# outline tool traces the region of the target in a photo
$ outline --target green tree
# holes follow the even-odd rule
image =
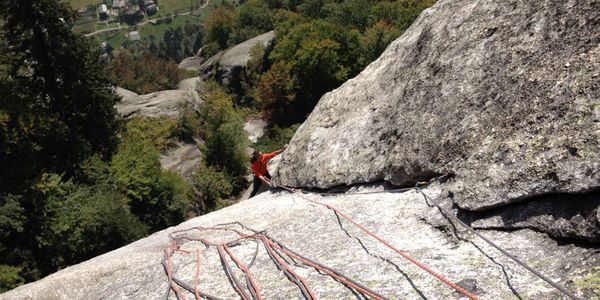
[[[261,81],[258,91],[259,102],[271,119],[280,125],[288,126],[303,121],[323,94],[338,86],[350,76],[355,75],[360,70],[361,62],[361,49],[360,34],[356,31],[321,20],[314,20],[298,24],[290,28],[285,23],[281,35],[269,57],[273,64],[270,70],[261,76]]]
[[[213,43],[218,46],[217,50],[227,49],[229,40],[233,31],[233,20],[235,13],[234,8],[225,2],[213,10],[210,14],[205,22],[206,34],[204,44],[209,44]],[[216,50],[211,50],[215,53],[206,53],[206,55],[212,55],[216,53]]]
[[[0,104],[0,131],[6,139],[0,149],[0,179],[3,183],[0,191],[25,188],[41,170],[72,173],[78,163],[96,152],[108,157],[117,144],[114,134],[118,126],[114,105],[118,99],[105,75],[102,61],[98,59],[100,55],[99,48],[81,36],[75,35],[71,29],[75,14],[63,3],[50,0],[29,1],[8,0],[0,2],[0,16],[3,20],[2,27],[3,44],[0,64],[5,66],[0,72],[0,96],[4,99]]]
[[[161,168],[159,160],[159,154],[150,141],[139,138],[133,138],[121,144],[117,152],[113,157],[111,164],[111,173],[114,177],[119,188],[133,201],[132,206],[138,207],[144,204],[138,204],[150,199],[153,186],[159,179],[161,172]]]
[[[149,226],[151,230],[159,230],[182,221],[189,207],[191,195],[190,186],[178,175],[171,172],[162,171],[157,150],[150,140],[137,136],[133,136],[123,142],[114,156],[110,168],[110,172],[113,177],[118,189],[130,199],[129,205],[133,214],[137,216],[143,223]]]
[[[178,137],[178,132],[179,120],[167,117],[135,117],[127,122],[126,129],[123,133],[123,136],[125,143],[139,139],[150,142],[157,151],[162,152],[172,147],[176,144]]]
[[[250,0],[239,7],[239,8],[233,19],[233,42],[237,44],[273,29],[273,13],[268,4],[263,0]]]
[[[113,189],[110,185],[105,184],[90,186],[84,186],[78,185],[71,181],[63,181],[60,175],[52,174],[47,174],[37,186],[38,191],[44,194],[46,203],[41,212],[44,214],[39,232],[35,239],[38,246],[38,254],[45,258],[40,266],[46,273],[93,257],[141,237],[147,233],[147,228],[130,211],[127,198]]]
[[[324,9],[326,2],[325,0],[305,0],[298,6],[298,10],[304,15],[313,18],[317,18],[324,17]]]
[[[277,124],[283,124],[290,122],[289,118],[299,119],[294,111],[294,106],[296,98],[294,92],[291,78],[290,65],[283,62],[277,62],[265,73],[260,78],[260,82],[257,88],[258,105],[262,109],[264,116]]]
[[[199,203],[195,206],[197,206],[204,211],[211,211],[220,206],[219,204],[222,199],[232,194],[233,190],[230,178],[225,173],[220,171],[215,167],[202,164],[201,165],[194,178],[194,185],[196,189],[200,194]]]
[[[108,72],[113,81],[116,85],[133,91],[140,94],[144,94],[167,89],[175,89],[178,82],[182,80],[184,76],[184,71],[178,68],[178,65],[170,61],[161,59],[149,53],[145,53],[138,58],[127,51],[122,50],[118,56],[111,62]],[[167,46],[159,46],[162,48]]]
[[[184,33],[181,25],[175,29],[168,28],[165,32],[163,38],[164,43],[159,44],[165,47],[164,51],[159,51],[159,53],[165,55],[160,57],[161,58],[167,60],[172,60],[178,63],[183,59],[184,51],[184,43],[183,45],[184,37]]]
[[[0,265],[0,293],[7,291],[16,287],[24,283],[24,279],[18,274],[22,271],[22,267],[17,267],[6,265]]]
[[[388,23],[385,21],[379,21],[365,31],[363,38],[364,51],[363,55],[366,61],[372,61],[378,58],[385,49],[389,43],[395,39],[398,34],[398,30],[394,28],[392,24]]]
[[[202,115],[204,119],[203,132],[205,143],[204,152],[205,156],[205,160],[209,166],[214,166],[220,171],[226,172],[233,183],[234,193],[239,192],[244,187],[245,181],[243,177],[247,172],[247,164],[248,158],[246,152],[248,144],[248,139],[243,127],[243,119],[233,107],[233,101],[231,97],[218,88],[214,88],[206,97]]]
[[[340,3],[329,3],[325,6],[326,14],[333,23],[359,29],[362,33],[369,24],[369,19],[371,8],[376,1],[370,0],[347,0]]]
[[[384,21],[390,24],[393,24],[399,33],[407,29],[414,21],[417,18],[421,11],[429,7],[435,3],[435,0],[403,0],[399,1],[380,1],[374,5],[371,11],[370,22],[371,26],[380,21]]]

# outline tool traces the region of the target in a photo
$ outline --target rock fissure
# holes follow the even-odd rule
[[[455,215],[463,221],[476,229],[497,229],[501,230],[527,228],[548,234],[555,239],[580,240],[596,244],[600,243],[600,191],[572,194],[562,193],[551,193],[527,198],[521,201],[485,211],[470,211],[458,208]]]
[[[382,256],[371,253],[367,248],[360,238],[350,234],[344,227],[338,214],[335,212],[333,213],[336,215],[337,221],[339,226],[349,238],[351,238],[355,240],[359,243],[361,248],[369,255],[386,263],[394,267],[406,280],[414,290],[418,294],[421,299],[427,299],[423,293],[415,284],[408,274],[402,270],[399,266],[390,260]]]

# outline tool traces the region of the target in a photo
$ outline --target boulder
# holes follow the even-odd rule
[[[177,89],[182,90],[197,90],[199,85],[200,79],[199,77],[191,77],[193,78],[188,78],[181,81],[177,84]]]
[[[454,290],[364,233],[323,206],[311,204],[297,196],[284,191],[265,193],[227,208],[192,219],[121,248],[59,271],[39,281],[27,284],[0,295],[1,300],[46,299],[177,299],[174,292],[168,290],[168,277],[161,263],[170,243],[169,234],[175,234],[174,245],[180,249],[172,255],[171,268],[173,277],[190,286],[194,285],[198,252],[199,258],[199,291],[223,299],[239,298],[225,274],[216,247],[206,248],[200,243],[187,240],[183,237],[203,237],[219,243],[229,242],[236,236],[223,230],[178,232],[200,226],[208,227],[231,222],[238,222],[267,234],[295,252],[336,270],[359,283],[390,299],[463,299]],[[409,191],[401,194],[389,193],[322,197],[317,194],[304,194],[310,198],[332,205],[436,272],[485,299],[561,299],[559,292],[482,241],[463,232],[443,232],[425,220],[430,219],[448,227],[447,221],[436,208],[429,207],[419,192]],[[581,298],[591,298],[591,292],[575,285],[574,281],[589,275],[600,262],[600,256],[594,249],[559,243],[542,234],[526,228],[511,232],[486,230],[483,234],[548,277],[565,286]],[[303,299],[301,292],[276,266],[262,244],[247,240],[229,244],[230,251],[244,264],[248,265],[264,299]],[[306,281],[319,299],[363,299],[338,282],[310,267],[288,259],[291,268]],[[225,263],[247,291],[243,274],[228,256]],[[438,185],[424,190],[433,199],[443,192]],[[382,191],[379,186],[357,189],[361,192]],[[193,294],[179,287],[186,299],[195,299]],[[246,231],[234,224],[223,226]]]
[[[126,118],[131,118],[135,116],[157,117],[161,116],[174,117],[178,117],[181,109],[183,105],[190,104],[193,109],[198,109],[202,102],[197,92],[192,90],[165,90],[157,92],[125,98],[115,106],[120,114]]]
[[[266,121],[265,121],[261,119],[250,119],[246,121],[244,125],[244,129],[248,135],[248,137],[251,143],[256,143],[258,139],[264,135],[267,125]]]
[[[125,101],[127,100],[138,96],[138,94],[132,91],[119,87],[115,87],[114,89],[117,94],[118,95],[122,97],[123,101]]]
[[[183,69],[190,71],[198,71],[200,67],[205,60],[205,59],[202,54],[202,48],[200,48],[196,53],[194,56],[185,58],[180,62],[178,66]]]
[[[169,170],[177,173],[183,177],[187,182],[193,183],[193,177],[197,171],[202,161],[202,154],[199,148],[201,141],[194,141],[193,143],[187,142],[179,142],[176,146],[171,148],[165,153],[161,153],[159,160],[163,169]]]
[[[200,73],[203,79],[213,78],[223,85],[237,90],[250,57],[250,51],[255,45],[260,44],[266,47],[274,38],[274,31],[270,31],[246,41],[231,48],[220,52],[205,61],[198,70]]]
[[[277,181],[288,185],[320,188],[383,180],[402,186],[447,173],[455,175],[444,186],[461,209],[481,211],[552,193],[568,198],[571,194],[586,193],[600,188],[600,17],[598,1],[545,1],[441,0],[424,12],[406,32],[389,46],[381,56],[356,77],[323,96],[314,110],[295,134],[276,174]]]

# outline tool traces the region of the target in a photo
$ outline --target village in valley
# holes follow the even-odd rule
[[[132,25],[143,19],[146,16],[153,16],[158,12],[159,8],[157,4],[154,0],[143,0],[135,2],[132,2],[124,0],[113,0],[110,7],[106,4],[100,4],[99,8],[98,19],[99,22],[105,22],[106,24],[112,20],[122,23],[126,23]]]
[[[200,10],[208,4],[208,0],[162,0],[159,6],[159,0],[105,0],[101,1],[87,0],[69,0],[70,4],[75,8],[78,16],[73,31],[96,38],[103,48],[121,48],[126,41],[135,42],[153,35],[157,38],[161,38],[165,30],[182,25],[187,22],[198,23],[204,15]],[[177,18],[177,22],[170,23]]]

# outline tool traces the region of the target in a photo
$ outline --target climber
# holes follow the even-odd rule
[[[273,152],[264,154],[258,150],[254,150],[251,159],[251,168],[254,174],[253,189],[251,193],[250,198],[256,195],[260,188],[263,182],[272,187],[275,187],[273,183],[271,183],[271,176],[268,171],[267,166],[267,161],[284,151],[288,146],[287,144],[280,149]]]

